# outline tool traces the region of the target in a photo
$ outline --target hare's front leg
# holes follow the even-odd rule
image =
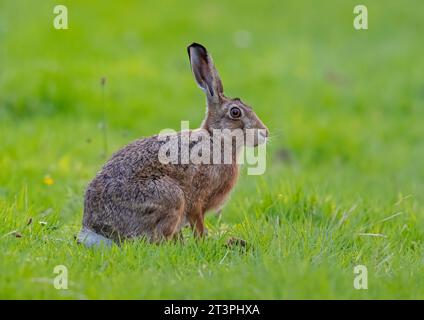
[[[196,237],[201,238],[207,235],[207,230],[204,225],[204,213],[200,210],[195,210],[188,215],[188,218],[190,225],[196,236]]]

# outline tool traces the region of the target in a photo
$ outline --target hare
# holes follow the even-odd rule
[[[231,163],[190,163],[186,164],[164,163],[157,157],[165,143],[171,141],[172,134],[165,140],[158,135],[134,141],[113,155],[91,182],[86,189],[82,227],[78,240],[88,246],[97,245],[101,243],[110,244],[136,238],[144,238],[152,242],[176,238],[180,235],[181,228],[189,224],[197,237],[205,236],[204,218],[207,211],[220,209],[238,179],[239,165],[236,160],[240,152],[240,147],[231,148]],[[268,130],[252,109],[237,98],[233,99],[226,97],[223,92],[223,86],[212,59],[204,46],[193,42],[187,49],[192,71],[197,84],[205,92],[207,103],[206,116],[199,129],[189,131],[190,134],[197,134],[212,140],[218,129],[227,129],[227,133],[239,128],[243,133],[249,128],[258,133],[253,142],[253,146],[267,142]],[[173,143],[177,143],[182,138],[183,132],[175,133]],[[174,145],[183,157],[185,152],[180,146]],[[222,143],[234,144],[231,137]],[[189,151],[197,144],[190,142]]]

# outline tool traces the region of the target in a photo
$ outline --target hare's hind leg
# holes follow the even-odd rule
[[[143,203],[137,215],[139,225],[138,229],[139,233],[145,234],[151,241],[155,242],[172,239],[175,234],[179,232],[184,221],[185,207],[185,200],[184,193],[176,182],[167,176],[151,182],[144,186],[143,192],[148,191],[148,196]]]
[[[180,231],[182,218],[184,214],[184,208],[180,208],[176,209],[170,209],[166,214],[162,216],[155,227],[152,240],[155,241],[168,240],[173,239],[177,236]]]

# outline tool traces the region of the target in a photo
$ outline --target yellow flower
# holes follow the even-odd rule
[[[49,186],[54,184],[54,180],[49,176],[51,175],[46,175],[43,180],[44,184],[45,184]]]

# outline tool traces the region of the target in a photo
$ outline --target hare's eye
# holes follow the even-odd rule
[[[230,110],[230,116],[235,119],[238,118],[240,118],[241,114],[242,114],[240,109],[237,107],[232,107]]]

